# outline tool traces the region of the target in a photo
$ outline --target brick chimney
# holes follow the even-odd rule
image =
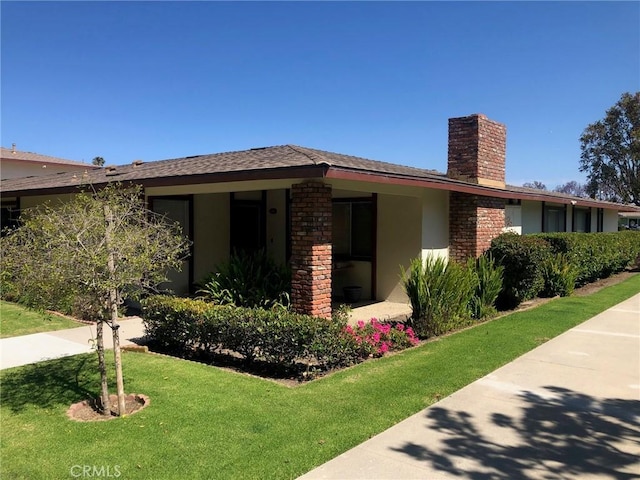
[[[483,114],[475,114],[470,116],[449,119],[449,132],[448,177],[498,188],[505,188],[506,128],[503,124],[490,120]],[[449,257],[455,260],[463,262],[470,257],[477,257],[489,248],[492,239],[502,233],[505,223],[504,200],[500,198],[476,195],[452,191],[449,198],[449,236],[450,240]]]
[[[476,114],[468,116],[449,119],[448,168],[447,175],[451,178],[463,180],[483,185],[501,188],[505,188],[506,132],[506,128],[503,124],[490,120],[484,114]]]

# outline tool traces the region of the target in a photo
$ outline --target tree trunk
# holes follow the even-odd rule
[[[111,316],[111,325],[113,337],[114,360],[116,375],[116,382],[118,405],[118,416],[126,415],[125,398],[122,369],[120,343],[119,339],[118,308],[118,296],[116,287],[112,284],[109,288],[109,308]],[[105,244],[108,254],[108,268],[112,281],[115,273],[115,261],[112,246],[113,217],[109,205],[105,204],[104,209],[106,222],[105,237]]]
[[[99,368],[101,379],[101,402],[102,414],[109,417],[111,413],[110,408],[110,401],[109,396],[107,375],[104,352],[104,342],[103,327],[104,323],[102,320],[98,320],[96,324],[96,349],[98,356]]]

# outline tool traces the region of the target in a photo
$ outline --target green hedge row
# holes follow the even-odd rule
[[[564,254],[577,271],[576,287],[595,281],[600,278],[605,278],[624,269],[635,262],[640,254],[640,232],[630,231],[622,231],[618,232],[594,233],[567,233],[535,234],[550,245],[552,253]]]
[[[574,286],[580,286],[623,270],[627,267],[636,263],[640,254],[640,232],[630,231],[600,233],[565,233],[518,235],[514,233],[505,233],[494,239],[488,251],[505,270],[503,288],[498,298],[498,307],[502,309],[513,308],[522,302],[543,293],[549,295],[569,293]]]
[[[282,366],[295,366],[298,361],[312,362],[315,367],[325,369],[349,365],[358,362],[359,352],[353,335],[345,335],[346,319],[337,318],[332,320],[297,314],[284,309],[267,310],[212,304],[206,301],[158,295],[143,300],[142,318],[148,335],[162,347],[183,352],[188,352],[197,349],[210,353],[229,350],[239,353],[248,361],[257,359]]]

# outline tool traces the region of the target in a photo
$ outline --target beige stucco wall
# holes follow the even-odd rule
[[[193,278],[195,282],[200,282],[206,275],[215,270],[216,265],[228,259],[230,248],[229,218],[230,212],[230,197],[228,193],[218,193],[216,194],[201,194],[193,196],[193,214],[194,256],[193,260],[194,272]]]
[[[286,189],[279,189],[277,190],[271,190],[267,191],[266,206],[267,213],[266,222],[266,243],[267,253],[279,264],[284,264],[286,261],[286,235],[287,231],[286,218]]]
[[[378,194],[378,201],[377,276],[377,299],[401,302],[406,302],[406,297],[400,282],[400,266],[407,268],[411,260],[419,256],[422,250],[422,199],[418,197],[405,197],[396,195]]]
[[[48,195],[34,196],[20,197],[20,209],[26,209],[35,207],[44,203],[49,202],[53,206],[62,202],[69,201],[73,196],[73,194],[65,194],[61,195]]]
[[[435,190],[423,190],[421,200],[421,254],[423,259],[429,256],[437,256],[448,257],[449,247],[449,196],[448,192]]]

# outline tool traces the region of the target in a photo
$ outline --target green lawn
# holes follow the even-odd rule
[[[0,301],[0,338],[4,338],[35,333],[64,329],[78,327],[82,325],[80,323],[57,315],[45,314],[30,310],[18,305],[2,301]]]
[[[128,352],[123,355],[126,391],[150,396],[151,405],[135,415],[107,422],[75,423],[64,416],[68,406],[98,392],[95,356],[83,355],[0,372],[2,383],[0,412],[2,421],[1,467],[2,479],[72,479],[71,468],[79,464],[119,470],[123,479],[184,479],[293,478],[334,457],[555,336],[640,291],[640,275],[587,297],[557,299],[532,310],[519,312],[398,354],[362,364],[298,387],[288,388],[270,381],[164,356]]]

